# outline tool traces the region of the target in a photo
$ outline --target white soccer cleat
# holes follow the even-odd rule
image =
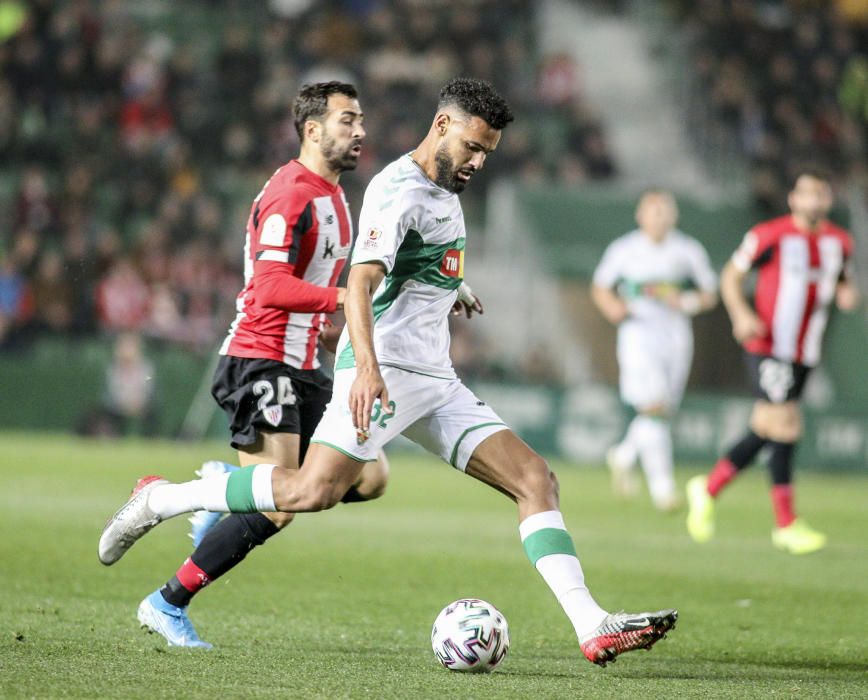
[[[161,522],[162,518],[153,512],[148,506],[148,499],[151,492],[155,487],[170,482],[158,476],[147,476],[138,481],[129,499],[112,517],[107,523],[99,540],[98,555],[101,562],[106,566],[111,565],[118,561],[135,542],[155,526]]]
[[[188,536],[192,539],[194,548],[198,548],[207,533],[223,517],[223,513],[207,511],[195,511],[187,520],[192,525]],[[205,479],[225,474],[231,471],[235,471],[239,468],[215,459],[204,463],[195,473],[200,478]]]
[[[211,649],[212,645],[199,638],[186,612],[186,608],[180,608],[165,601],[158,590],[144,599],[138,607],[137,618],[141,625],[150,632],[154,632],[165,638],[169,646]]]

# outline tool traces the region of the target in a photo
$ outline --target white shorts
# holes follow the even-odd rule
[[[670,328],[666,335],[652,334],[638,328],[619,328],[617,352],[619,368],[619,382],[621,396],[624,402],[640,410],[660,404],[674,412],[680,403],[685,389],[691,366],[693,350],[692,335]]]
[[[356,376],[355,367],[335,372],[332,398],[310,442],[327,445],[358,461],[374,461],[380,449],[401,433],[459,470],[464,471],[473,452],[485,438],[508,427],[492,409],[479,399],[458,379],[440,379],[387,366],[380,369],[394,410],[391,415],[383,413],[378,400],[372,413],[368,437],[359,436],[352,422],[348,402],[349,391]]]

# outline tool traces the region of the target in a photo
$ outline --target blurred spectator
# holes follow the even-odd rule
[[[393,0],[316,3],[309,0],[272,0],[268,4],[209,0],[141,5],[118,0],[16,3],[0,42],[0,247],[8,253],[10,291],[21,279],[35,301],[29,324],[48,333],[83,333],[137,330],[154,339],[205,351],[223,334],[234,313],[234,298],[243,270],[237,247],[254,187],[298,149],[288,101],[302,82],[341,78],[358,84],[369,133],[358,171],[345,185],[352,207],[358,212],[365,183],[388,162],[413,146],[419,124],[429,119],[435,90],[454,74],[476,75],[495,82],[519,116],[481,182],[466,194],[468,212],[481,209],[486,184],[498,177],[514,177],[529,185],[543,186],[561,178],[572,184],[615,173],[602,125],[593,119],[581,89],[581,67],[565,54],[540,55],[534,37],[536,5],[528,0],[475,0],[472,4]],[[190,13],[208,26],[190,35]]]
[[[833,184],[840,185],[860,169],[868,156],[868,70],[863,48],[868,45],[868,4],[859,1],[841,0],[835,3],[799,2],[795,0],[755,3],[744,0],[704,0],[698,3],[671,2],[692,39],[697,85],[702,96],[697,103],[711,102],[712,121],[738,136],[737,142],[753,165],[753,197],[761,217],[785,207],[786,186],[795,172],[806,163],[823,167],[836,175]]]
[[[156,425],[156,415],[154,401],[154,366],[144,355],[141,338],[138,334],[129,332],[118,335],[114,343],[112,360],[106,371],[103,404],[83,417],[78,431],[87,435],[106,437],[134,435],[153,435]]]
[[[33,301],[31,291],[25,277],[17,270],[13,259],[9,256],[0,256],[0,348],[15,348],[21,340],[21,335],[33,313]]]

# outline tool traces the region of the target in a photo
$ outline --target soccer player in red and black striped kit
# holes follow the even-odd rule
[[[852,260],[853,242],[849,233],[826,219],[834,200],[828,178],[815,171],[803,171],[797,178],[787,200],[792,213],[757,225],[752,228],[721,273],[721,294],[732,322],[734,336],[745,348],[750,376],[756,398],[747,434],[722,457],[708,476],[696,476],[688,482],[688,531],[695,541],[705,542],[714,535],[714,500],[725,486],[752,462],[762,448],[768,446],[772,501],[776,523],[771,539],[776,548],[798,555],[823,549],[827,537],[796,516],[793,502],[792,455],[803,430],[798,402],[810,370],[819,362],[822,340],[833,301],[843,312],[855,309],[859,302],[858,289],[853,280]],[[754,305],[750,306],[742,287],[749,271],[757,270]]]
[[[328,314],[343,308],[346,289],[336,286],[353,242],[351,216],[339,179],[342,172],[356,168],[364,138],[363,117],[354,86],[337,82],[304,85],[293,103],[293,115],[301,144],[299,157],[278,169],[255,199],[247,225],[244,252],[245,285],[237,299],[237,315],[220,350],[220,360],[211,392],[229,418],[232,446],[238,450],[240,466],[267,463],[298,469],[332,392],[331,380],[320,370],[317,355],[319,341],[336,343],[335,329],[327,329],[328,341],[321,338]],[[187,616],[187,605],[199,590],[241,562],[251,549],[273,536],[293,520],[293,513],[232,514],[216,523],[220,516],[202,511],[193,517],[195,550],[166,584],[143,600],[137,613],[141,624],[165,637],[171,646],[211,647],[199,638]],[[358,481],[344,496],[344,502],[369,500],[382,494],[389,473],[382,451],[378,461],[366,464]],[[204,477],[235,468],[220,462],[208,462],[199,473]]]

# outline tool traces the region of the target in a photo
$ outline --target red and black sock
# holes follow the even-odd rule
[[[759,436],[750,429],[747,434],[729,450],[727,454],[718,461],[708,478],[708,492],[712,497],[716,497],[720,490],[734,478],[743,469],[751,464],[760,450],[767,444],[767,440]]]
[[[279,528],[262,513],[251,513],[249,514],[232,514],[217,523],[206,535],[198,547],[173,576],[160,590],[162,597],[169,603],[178,607],[185,607],[197,592],[241,562],[253,548],[262,544],[269,538],[279,532]]]
[[[771,497],[777,527],[785,527],[791,524],[796,518],[793,505],[792,468],[792,460],[795,447],[795,443],[787,443],[770,441],[771,451],[769,462],[769,468],[772,482]]]

